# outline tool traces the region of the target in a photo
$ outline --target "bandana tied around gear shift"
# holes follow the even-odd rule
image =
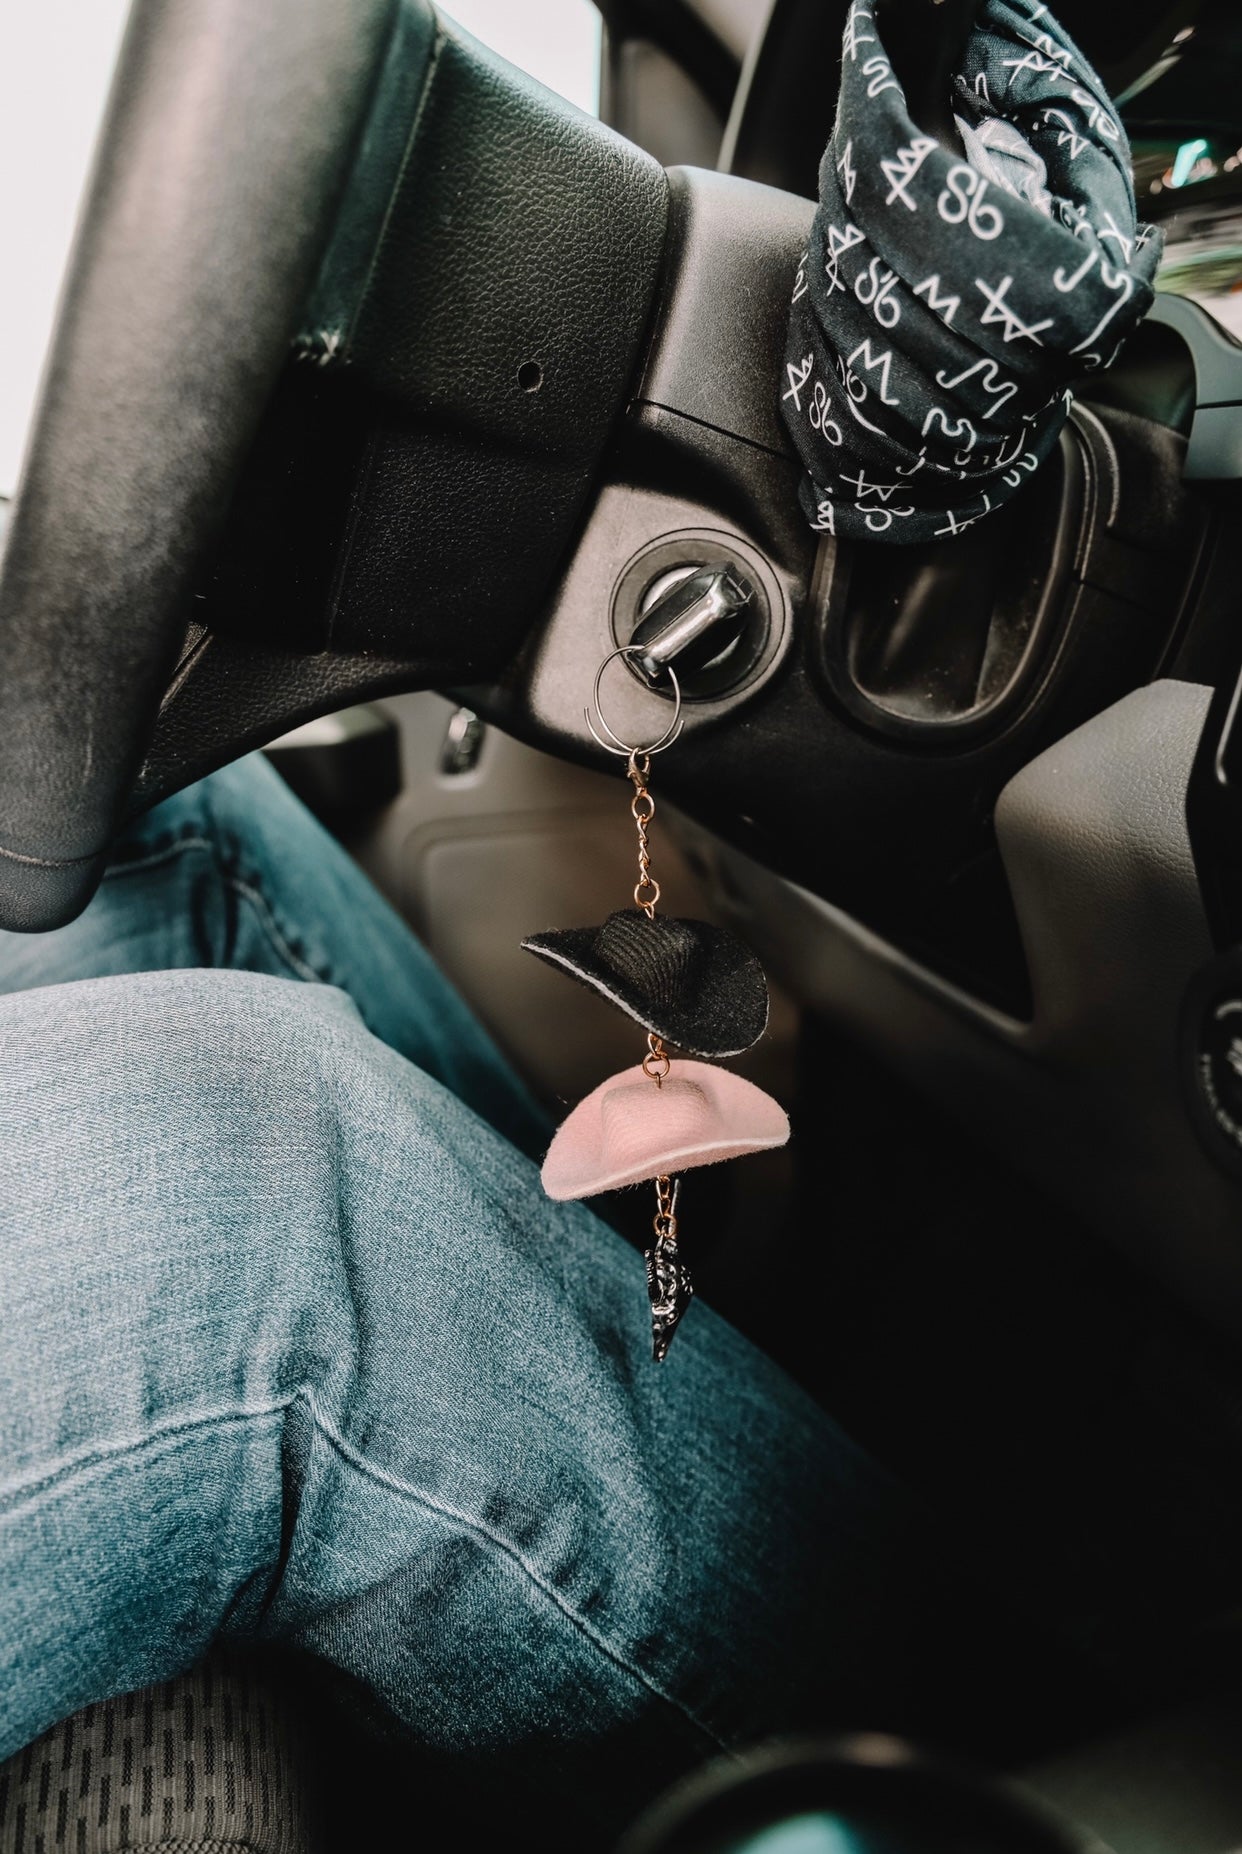
[[[794,287],[781,408],[806,472],[800,497],[813,528],[837,536],[907,543],[954,535],[1004,504],[1049,454],[1068,413],[1071,380],[1108,364],[1150,305],[1162,240],[1154,227],[1137,224],[1128,141],[1099,78],[1039,0],[984,0],[963,54],[952,103],[969,160],[959,158],[914,126],[884,48],[874,0],[855,0],[847,20],[836,125],[820,168],[820,205]]]

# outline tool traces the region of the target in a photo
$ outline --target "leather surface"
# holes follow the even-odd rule
[[[246,484],[250,508],[266,511],[246,532],[235,519],[195,612],[213,629],[212,643],[181,668],[165,700],[134,794],[140,807],[301,719],[383,689],[455,685],[505,672],[542,606],[569,546],[638,361],[656,289],[665,233],[667,181],[650,158],[441,20],[422,98],[414,98],[405,68],[389,59],[329,253],[310,299],[278,408],[261,433],[266,478]],[[357,472],[335,506],[322,493],[351,445],[358,450]],[[528,391],[517,375],[529,363],[538,369],[538,390]],[[305,565],[316,550],[324,562],[318,583]],[[335,525],[340,539],[325,549],[322,534]],[[370,251],[358,227],[381,233]]]
[[[391,26],[392,0],[268,0],[139,0],[131,16],[74,255],[0,575],[0,925],[51,926],[83,906],[132,780],[184,628],[184,603],[317,271]]]
[[[415,135],[345,358],[355,378],[379,394],[384,407],[358,495],[331,623],[331,645],[436,657],[454,677],[490,673],[509,661],[561,561],[601,453],[626,394],[654,296],[666,220],[666,181],[655,161],[444,22]]]
[[[784,456],[794,456],[778,407],[783,355],[783,328],[776,310],[792,287],[814,216],[812,205],[792,195],[701,169],[675,169],[669,174],[672,212],[670,243],[676,251],[660,305],[659,325],[637,397]],[[756,280],[756,254],[761,252],[764,276]]]
[[[353,653],[305,653],[247,644],[236,639],[201,632],[187,651],[162,704],[153,742],[128,799],[127,815],[136,816],[197,778],[270,741],[286,729],[354,702],[395,692],[432,679],[429,667],[401,659]]]

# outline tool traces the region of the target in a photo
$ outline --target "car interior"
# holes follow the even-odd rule
[[[613,908],[631,844],[623,766],[598,745],[584,714],[597,668],[679,584],[706,570],[744,580],[749,597],[681,667],[683,735],[659,764],[661,881],[681,912],[732,927],[760,957],[774,989],[768,1036],[736,1066],[789,1108],[790,1146],[703,1176],[692,1238],[697,1288],[929,1504],[957,1544],[964,1593],[989,1596],[1011,1623],[950,1666],[929,1716],[840,1720],[841,1732],[890,1732],[1043,1797],[1085,1854],[1234,1854],[1242,1844],[1242,1046],[1231,1026],[1242,997],[1242,12],[1232,0],[1059,0],[1058,16],[1102,75],[1131,139],[1139,212],[1166,236],[1155,307],[1110,367],[1082,379],[1056,452],[1006,508],[964,534],[900,548],[813,533],[797,503],[800,468],[779,415],[787,311],[834,113],[848,0],[601,0],[598,118],[515,67],[427,0],[134,0],[0,565],[0,927],[49,931],[85,906],[121,824],[220,765],[261,748],[415,929],[537,1093],[558,1115],[633,1054],[632,1025],[521,951],[523,937]],[[411,1780],[398,1745],[367,1740],[305,1667],[219,1656],[169,1685],[69,1720],[0,1771],[0,1853],[218,1845],[166,1771],[166,1806],[117,1826],[116,1793],[80,1819],[63,1801],[126,1738],[156,1768],[164,1715],[224,1716],[266,1789],[226,1845],[269,1851],[394,1845],[386,1824]],[[627,741],[660,733],[670,701],[622,661],[609,680],[609,719]],[[601,1212],[641,1249],[648,1205],[617,1192]]]

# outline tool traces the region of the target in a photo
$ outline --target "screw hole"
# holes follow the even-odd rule
[[[533,393],[539,391],[543,383],[543,370],[537,362],[532,360],[522,364],[519,368],[516,376],[518,385],[526,392]]]

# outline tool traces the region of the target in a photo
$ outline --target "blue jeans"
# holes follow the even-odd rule
[[[786,1377],[700,1302],[692,1308],[664,1366],[652,1364],[642,1259],[584,1207],[547,1201],[531,1158],[547,1140],[542,1116],[410,933],[263,763],[248,761],[165,804],[129,835],[86,915],[50,937],[0,936],[0,1757],[80,1705],[184,1670],[220,1637],[304,1649],[367,1686],[430,1771],[517,1821],[540,1821],[544,1845],[600,1846],[670,1775],[745,1737],[822,1721],[882,1725],[901,1707],[924,1566],[906,1499]],[[780,1276],[757,1234],[757,1278]]]

